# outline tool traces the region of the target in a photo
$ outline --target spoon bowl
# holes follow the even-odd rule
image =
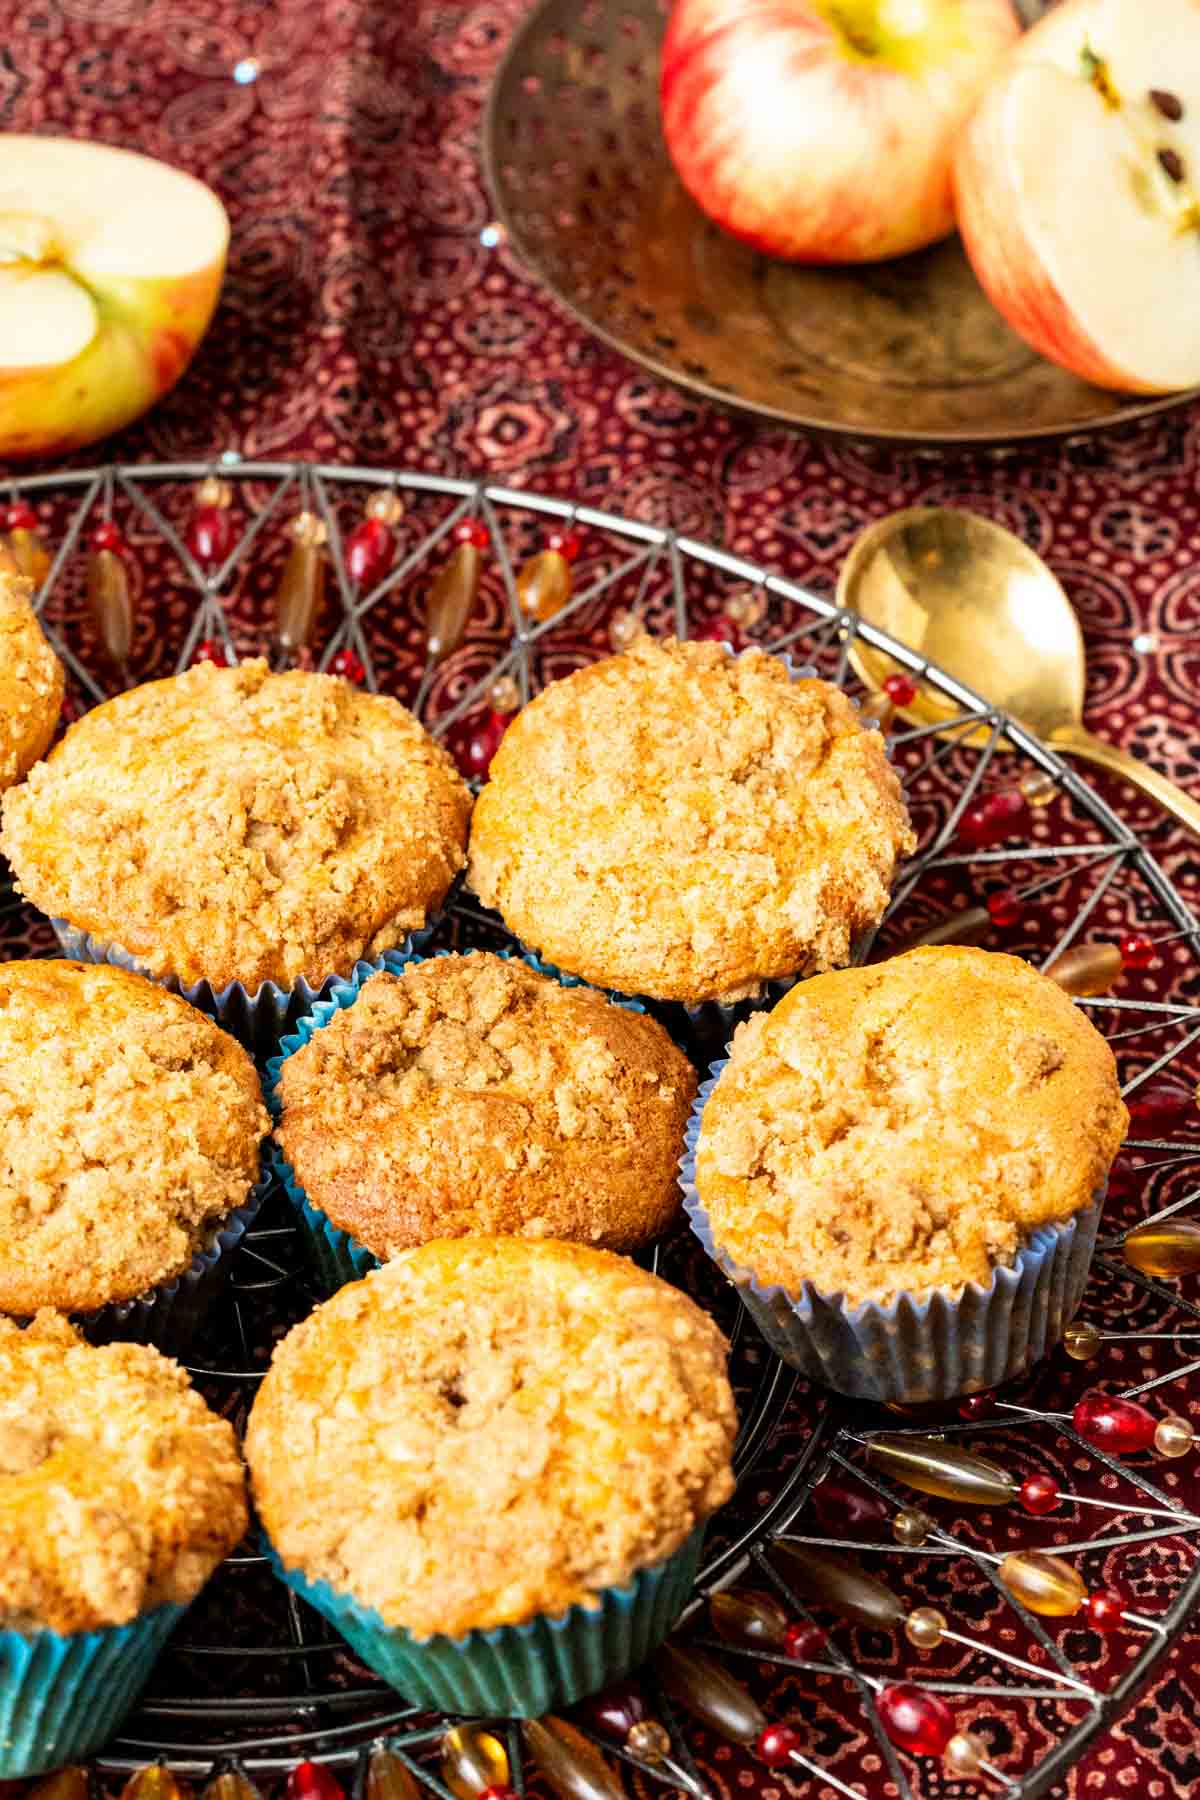
[[[1200,804],[1155,769],[1091,734],[1082,723],[1085,682],[1085,651],[1078,621],[1065,591],[1039,556],[1007,529],[968,511],[920,506],[892,514],[868,528],[857,541],[839,574],[838,604],[912,648],[968,686],[1052,748],[1085,757],[1141,787],[1200,835]],[[959,716],[952,701],[920,684],[912,703],[897,710],[911,723],[934,726]],[[855,638],[849,659],[861,679],[876,690],[898,666],[887,654]],[[959,738],[964,743],[985,743],[990,732],[982,726]]]

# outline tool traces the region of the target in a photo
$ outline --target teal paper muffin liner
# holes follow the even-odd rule
[[[905,1291],[887,1306],[868,1301],[850,1308],[841,1294],[823,1294],[807,1281],[796,1294],[779,1285],[760,1284],[751,1272],[738,1266],[716,1243],[695,1183],[696,1154],[704,1107],[728,1058],[721,1058],[700,1088],[685,1135],[685,1153],[680,1164],[685,1213],[703,1248],[734,1284],[742,1302],[773,1351],[807,1377],[853,1397],[894,1404],[932,1403],[996,1386],[1021,1374],[1057,1344],[1081,1303],[1092,1260],[1104,1195],[1065,1222],[1040,1228],[1017,1250],[1012,1266],[997,1266],[988,1284],[968,1283],[959,1291],[935,1290],[923,1299]]]
[[[230,1212],[204,1248],[197,1252],[188,1268],[169,1282],[125,1302],[113,1302],[93,1312],[72,1317],[91,1343],[130,1342],[149,1345],[177,1358],[185,1355],[214,1302],[228,1283],[233,1256],[261,1208],[273,1174],[266,1161],[244,1204]]]
[[[560,1615],[539,1615],[525,1623],[472,1631],[456,1638],[440,1635],[419,1639],[402,1628],[388,1627],[379,1615],[320,1581],[312,1582],[285,1567],[271,1544],[267,1545],[269,1560],[282,1580],[321,1614],[345,1639],[358,1657],[411,1704],[448,1713],[492,1717],[536,1717],[572,1704],[632,1672],[665,1640],[688,1601],[694,1585],[704,1538],[703,1524],[665,1561],[636,1574],[626,1586],[603,1590],[594,1606],[573,1605]]]
[[[44,1630],[26,1635],[14,1630],[0,1631],[0,1779],[11,1780],[35,1776],[87,1758],[106,1743],[135,1704],[162,1649],[186,1608],[168,1603],[126,1625],[64,1636]]]
[[[273,1165],[292,1207],[309,1259],[327,1295],[379,1266],[378,1258],[313,1204],[279,1149],[272,1147]],[[381,970],[397,976],[406,966],[429,959],[417,948],[387,952],[378,964],[359,964],[350,978],[334,980],[329,989],[295,1025],[266,1064],[264,1086],[268,1108],[277,1123],[281,1113],[278,1086],[283,1063],[342,1010],[355,1004],[364,982]],[[569,988],[589,985],[540,959],[534,952],[522,951],[518,957],[537,972]],[[613,993],[605,996],[624,1009],[640,1013],[646,1010],[640,1001]],[[439,949],[434,957],[481,953],[474,949],[460,953]],[[493,953],[508,961],[517,953],[504,950]]]

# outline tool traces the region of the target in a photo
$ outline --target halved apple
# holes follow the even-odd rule
[[[1022,42],[979,105],[955,159],[955,194],[959,227],[976,274],[994,304],[1016,331],[1046,358],[1105,388],[1144,393],[1168,392],[1200,384],[1200,0],[1063,0]]]
[[[229,237],[227,214],[212,190],[178,169],[136,153],[71,139],[0,133],[0,459],[58,454],[92,442],[132,421],[179,379],[209,323],[220,289]]]

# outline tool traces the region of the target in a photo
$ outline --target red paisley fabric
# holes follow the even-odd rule
[[[853,538],[867,521],[897,507],[936,500],[978,509],[1018,530],[1058,572],[1080,613],[1089,646],[1088,723],[1200,791],[1199,408],[1182,409],[1125,432],[1025,454],[934,457],[815,441],[716,413],[654,381],[590,339],[550,301],[507,248],[493,244],[477,146],[483,98],[524,0],[8,0],[0,8],[0,129],[71,133],[140,149],[182,165],[217,188],[234,219],[229,275],[214,326],[187,378],[142,424],[78,461],[284,455],[490,476],[673,526],[748,555],[826,592]],[[1200,1784],[1200,1635],[1190,1635],[1163,1666],[1146,1694],[1058,1790],[1077,1797],[1186,1794]],[[1200,900],[1200,848],[1149,803],[1121,793],[1121,806],[1193,904]],[[708,1769],[726,1793],[746,1787],[777,1800],[785,1785],[724,1747]],[[866,1755],[860,1777],[872,1795],[890,1792],[877,1759]],[[233,69],[254,58],[258,78],[239,83]]]

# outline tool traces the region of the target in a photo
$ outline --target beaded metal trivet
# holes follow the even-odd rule
[[[1099,1259],[1068,1348],[1022,1384],[920,1417],[899,1417],[808,1388],[758,1339],[729,1287],[681,1227],[657,1251],[657,1266],[709,1306],[733,1339],[739,1489],[715,1523],[691,1608],[669,1655],[573,1722],[586,1738],[505,1725],[442,1742],[446,1723],[418,1714],[381,1686],[270,1576],[252,1545],[231,1558],[185,1621],[145,1700],[103,1760],[106,1771],[133,1771],[162,1757],[179,1776],[204,1777],[227,1757],[257,1782],[291,1771],[294,1800],[335,1800],[335,1770],[381,1800],[411,1800],[410,1774],[443,1798],[546,1782],[569,1799],[676,1789],[724,1792],[754,1756],[821,1794],[1044,1793],[1131,1704],[1200,1596],[1200,1501],[1190,1419],[1200,1419],[1200,929],[1164,871],[1117,811],[1074,772],[956,682],[851,617],[831,601],[750,563],[644,522],[528,494],[418,474],[231,461],[37,477],[0,508],[0,543],[42,579],[42,619],[67,660],[71,715],[129,681],[171,673],[195,658],[266,653],[276,662],[331,668],[417,704],[466,769],[481,777],[514,707],[545,682],[627,641],[640,626],[751,643],[810,661],[887,727],[920,839],[867,961],[915,939],[985,943],[1052,966],[1114,1045],[1133,1116],[1130,1140],[1116,1163]],[[198,1348],[194,1375],[211,1402],[240,1423],[276,1338],[313,1303],[281,1201],[242,1251],[232,1293]],[[54,954],[50,930],[11,895],[0,903],[2,954]],[[465,897],[446,920],[438,943],[503,945],[504,928]],[[856,685],[848,655],[856,633],[894,656],[885,693]],[[946,726],[909,729],[900,716],[923,681],[956,704]],[[1186,1778],[1186,1750],[1163,1747],[1166,1780]],[[244,1800],[243,1776],[221,1776],[220,1800]],[[599,1742],[610,1754],[609,1787],[585,1750]]]

